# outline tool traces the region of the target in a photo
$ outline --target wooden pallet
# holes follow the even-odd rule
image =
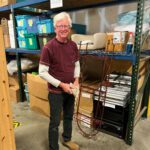
[[[8,82],[8,77],[6,68],[6,60],[4,44],[3,35],[2,27],[0,25],[0,150],[16,150],[15,140],[14,137],[14,133],[12,119],[12,113],[10,107],[9,89]]]

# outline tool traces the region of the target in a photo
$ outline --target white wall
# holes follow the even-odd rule
[[[137,3],[128,3],[126,4],[116,5],[104,7],[97,7],[88,9],[84,9],[79,11],[75,11],[70,13],[73,21],[75,23],[83,24],[87,25],[87,34],[92,34],[98,32],[106,32],[111,31],[111,24],[116,23],[117,15],[123,12],[134,10],[138,9],[137,8]],[[145,3],[149,3],[149,0],[148,2]]]

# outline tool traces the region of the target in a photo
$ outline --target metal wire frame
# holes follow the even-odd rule
[[[81,59],[89,57],[94,57],[94,59],[103,59],[104,63],[103,64],[102,73],[101,77],[102,76],[101,82],[99,82],[97,87],[95,88],[92,87],[92,84],[94,84],[97,82],[91,83],[90,82],[90,86],[85,85],[82,80],[82,73],[81,76],[81,81],[80,85],[79,98],[77,104],[77,111],[75,116],[77,121],[77,124],[83,136],[90,138],[91,138],[97,134],[98,132],[97,128],[98,129],[100,129],[102,124],[103,124],[103,120],[104,108],[105,102],[107,90],[108,80],[109,76],[108,75],[110,71],[110,69],[112,58],[105,56],[96,56],[85,54],[81,56],[83,58]],[[95,107],[96,111],[94,118],[92,115],[91,117],[87,115],[81,113],[79,108],[80,106],[81,93],[83,92],[83,91],[93,95],[97,91],[99,93],[97,106],[96,109]],[[91,133],[87,133],[81,126],[80,123],[82,122],[88,126],[90,126],[92,128],[92,132]],[[100,109],[102,113],[101,114],[100,119],[95,119],[97,118],[99,109]],[[102,91],[102,86],[106,85],[106,90],[104,91]],[[103,102],[102,102],[104,105],[100,108],[100,104],[103,99]],[[86,46],[86,52],[88,47],[88,42]],[[85,120],[89,119],[90,121],[88,122]],[[109,65],[107,67],[107,65],[109,61]],[[85,64],[83,62],[83,68]],[[83,118],[85,119],[81,119],[81,117]],[[81,47],[80,45],[79,50]]]

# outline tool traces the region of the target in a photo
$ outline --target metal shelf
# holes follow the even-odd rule
[[[91,50],[89,51],[80,51],[80,54],[83,55],[89,55],[102,56],[106,56],[111,57],[115,59],[122,60],[128,60],[132,62],[132,64],[135,64],[135,59],[136,59],[135,55],[131,54],[121,53],[122,52],[118,53],[113,52],[115,53],[110,53],[102,51],[94,51],[96,50],[92,51]],[[41,52],[41,50],[32,50],[17,48],[18,49],[12,48],[8,48],[4,51],[9,52],[18,53],[33,54],[40,54]]]
[[[25,1],[17,3],[2,7],[0,7],[0,12],[5,11],[7,11],[13,8],[13,9],[22,8],[23,7],[35,5],[41,3],[48,2],[48,0],[38,0],[34,1],[29,0]]]
[[[15,49],[16,48],[9,48],[4,51],[9,52],[19,53],[30,54],[40,54],[41,52],[41,50],[35,50],[23,49],[19,48]]]
[[[115,59],[122,60],[127,60],[131,61],[133,65],[135,64],[136,60],[136,56],[133,54],[127,54],[124,52],[108,52],[93,50],[91,50],[87,51],[83,50],[79,52],[81,53],[79,54],[84,55],[88,55],[103,56],[107,56],[111,57]]]
[[[10,5],[8,6],[0,7],[0,12],[2,12],[10,10]]]
[[[14,9],[23,7],[35,5],[41,3],[47,2],[50,0],[38,0],[34,1],[28,0],[26,1],[20,2],[12,5],[12,9],[13,7]]]
[[[49,0],[35,0],[37,1],[26,0],[26,1],[18,3],[3,7],[0,8],[0,12],[6,12],[11,10],[14,16],[14,10],[15,12],[18,8],[22,8],[28,6],[43,9],[47,8],[45,9],[52,11],[52,13],[59,11],[70,11],[87,8],[95,7],[99,7],[118,4],[127,3],[137,2],[137,14],[135,39],[136,39],[134,43],[134,55],[121,54],[111,53],[106,53],[102,52],[102,53],[93,54],[93,55],[102,56],[108,56],[112,57],[116,59],[122,59],[131,61],[133,65],[132,66],[132,74],[131,89],[131,93],[129,109],[129,115],[127,128],[126,133],[126,138],[125,140],[127,144],[131,145],[133,141],[133,134],[134,122],[135,112],[137,83],[138,79],[138,72],[139,64],[140,52],[141,36],[142,30],[143,18],[144,0],[91,0],[93,1],[87,0],[79,1],[75,0],[71,0],[71,4],[67,2],[69,1],[67,0],[63,0],[63,7],[58,8],[50,10],[50,5]],[[16,48],[18,49],[6,49],[6,52],[12,52],[16,53],[16,56],[18,64],[19,85],[21,90],[22,91],[19,93],[23,93],[23,88],[21,76],[21,72],[22,72],[21,68],[20,55],[21,53],[32,54],[40,54],[40,50],[32,50],[20,49]],[[23,100],[22,97],[24,97],[20,94],[21,100]],[[83,54],[82,51],[81,54]],[[12,19],[15,20],[14,18]]]
[[[110,5],[114,5],[124,3],[129,3],[136,2],[136,0],[100,0],[86,1],[88,0],[81,2],[77,2],[76,0],[72,0],[71,5],[70,4],[69,2],[68,4],[68,0],[64,0],[63,3],[63,7],[58,8],[51,10],[55,12],[60,11],[66,11],[64,10],[70,11],[82,9],[87,8],[105,6]],[[49,0],[35,0],[37,1],[25,0],[27,1],[20,2],[6,6],[2,7],[0,7],[0,12],[8,11],[12,9],[16,9],[21,8],[28,6],[29,6],[41,9],[45,8],[46,10],[50,10],[50,4]],[[40,4],[43,3],[43,5]]]

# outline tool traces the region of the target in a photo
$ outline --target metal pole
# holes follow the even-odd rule
[[[138,77],[139,65],[140,52],[141,46],[141,38],[142,32],[143,18],[144,4],[144,0],[138,0],[137,7],[136,25],[135,39],[134,46],[134,53],[136,57],[136,61],[134,65],[132,67],[132,73],[131,90],[130,102],[129,109],[129,114],[127,127],[126,138],[125,140],[127,144],[132,145],[133,139],[134,120],[135,116],[135,106],[136,102],[137,86]]]
[[[14,31],[15,41],[16,57],[17,62],[18,74],[18,78],[19,84],[20,94],[19,92],[20,96],[20,101],[23,102],[24,100],[23,86],[22,75],[21,64],[21,60],[20,55],[21,54],[17,53],[17,42],[16,38],[17,40],[16,35],[16,27],[15,29],[16,25],[15,20],[15,15],[14,10],[11,4],[11,10],[13,23],[14,29],[13,27]]]

